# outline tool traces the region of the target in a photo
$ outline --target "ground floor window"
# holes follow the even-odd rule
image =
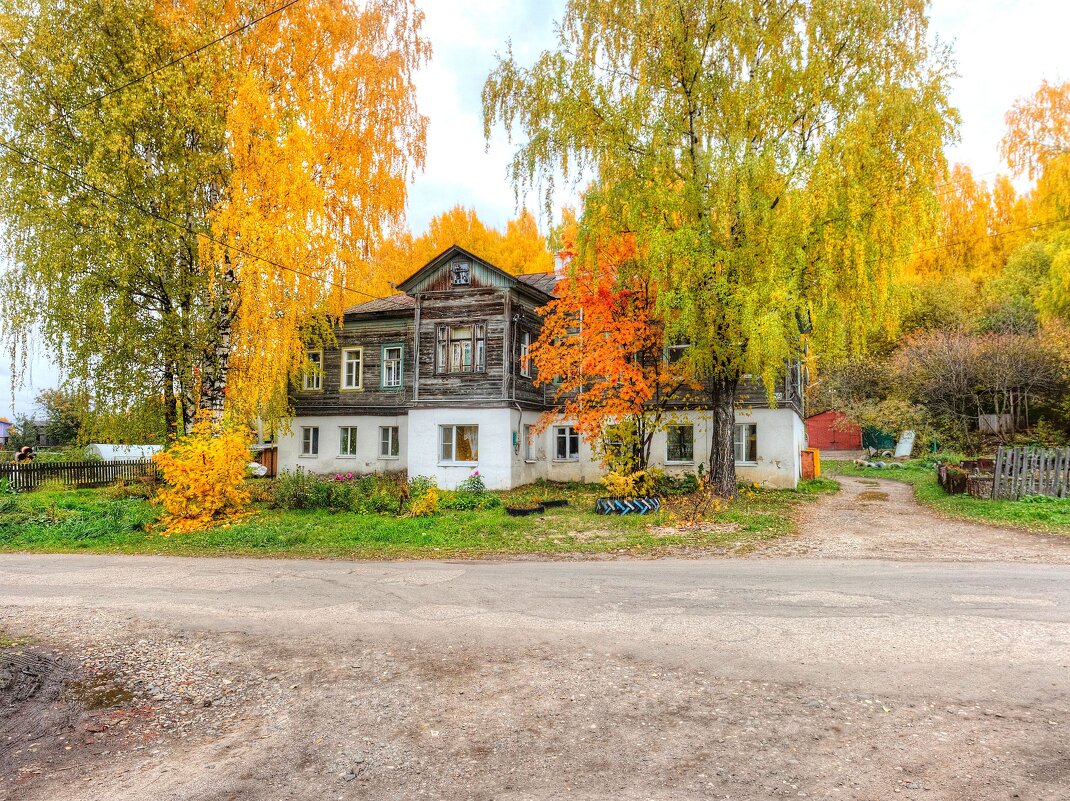
[[[524,446],[524,458],[528,461],[535,461],[535,447],[533,439],[532,425],[527,424],[523,426]]]
[[[301,456],[314,456],[318,455],[319,443],[319,427],[302,427],[302,435]]]
[[[440,461],[446,463],[474,463],[478,461],[478,425],[450,425],[440,427]]]
[[[689,463],[694,461],[694,430],[692,425],[671,425],[666,428],[667,445],[666,450],[666,462]]]
[[[741,424],[734,427],[734,447],[736,463],[757,463],[757,428],[756,424]]]
[[[399,426],[384,426],[380,428],[380,458],[397,458],[400,452],[399,441]]]
[[[357,427],[340,427],[339,446],[339,456],[346,457],[353,457],[357,455]]]
[[[555,460],[579,460],[579,433],[571,426],[555,427]]]

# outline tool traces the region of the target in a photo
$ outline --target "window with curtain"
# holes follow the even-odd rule
[[[734,427],[734,439],[735,461],[739,463],[757,463],[757,424],[741,424]]]
[[[474,463],[478,461],[478,425],[451,425],[440,427],[440,461],[444,463]]]

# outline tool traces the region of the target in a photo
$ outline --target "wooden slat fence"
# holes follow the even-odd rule
[[[1000,499],[1017,499],[1024,496],[1039,495],[1061,498],[1070,497],[1070,448],[1000,447],[995,463],[992,497]]]
[[[107,486],[119,480],[135,480],[147,475],[158,476],[156,464],[150,460],[110,461],[93,462],[87,461],[54,463],[0,464],[0,480],[7,479],[17,491],[32,490],[45,481],[56,481],[71,487],[84,488]]]

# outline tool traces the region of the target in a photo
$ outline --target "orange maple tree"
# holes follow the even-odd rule
[[[691,386],[684,360],[667,360],[664,327],[657,316],[654,287],[642,271],[634,238],[624,234],[577,254],[574,231],[565,231],[560,258],[568,265],[567,276],[558,283],[557,298],[541,309],[545,321],[529,356],[537,367],[538,383],[554,385],[557,409],[542,416],[535,429],[544,431],[560,414],[573,419],[576,431],[601,454],[608,467],[626,474],[647,469],[653,435],[673,421],[680,390]]]

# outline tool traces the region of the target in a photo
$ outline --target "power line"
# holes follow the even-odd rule
[[[149,217],[189,234],[199,237],[232,251],[253,259],[261,261],[278,269],[288,272],[375,300],[384,300],[392,303],[399,308],[408,308],[387,296],[378,296],[353,288],[341,283],[297,269],[216,238],[205,232],[196,230],[105,189],[99,187],[64,170],[47,163],[0,138],[0,146],[23,159],[46,170],[62,176],[86,188]]]
[[[301,1],[302,0],[290,0],[284,4],[223,34],[212,40],[176,58],[122,84],[95,96],[89,100],[70,109],[62,110],[66,114],[74,113],[122,91],[172,66],[176,65],[225,40],[240,33],[265,20],[282,12]]]

